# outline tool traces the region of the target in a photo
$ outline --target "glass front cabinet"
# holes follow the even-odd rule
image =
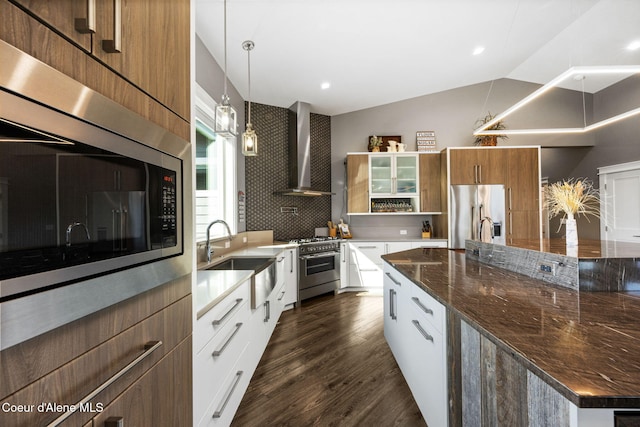
[[[417,154],[406,154],[372,153],[369,157],[369,166],[370,186],[369,191],[371,199],[371,212],[415,212],[419,210],[418,202],[419,194],[419,167]]]

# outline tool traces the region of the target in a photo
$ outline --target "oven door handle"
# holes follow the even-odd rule
[[[303,259],[309,259],[318,258],[335,256],[339,254],[339,252],[327,252],[323,253],[310,255],[302,255],[298,258]]]

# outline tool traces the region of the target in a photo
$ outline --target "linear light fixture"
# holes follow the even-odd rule
[[[616,74],[635,74],[640,73],[640,65],[622,65],[620,66],[580,66],[572,67],[515,104],[503,112],[497,115],[490,121],[478,128],[473,133],[474,136],[491,135],[545,134],[564,133],[584,133],[633,116],[640,114],[640,107],[625,112],[620,114],[583,127],[569,128],[514,129],[504,130],[488,130],[488,128],[538,98],[564,81],[571,78],[589,75]]]

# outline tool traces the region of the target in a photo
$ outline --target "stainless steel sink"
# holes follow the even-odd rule
[[[230,257],[224,261],[206,269],[211,270],[253,270],[257,272],[262,270],[275,261],[275,258],[261,257]]]
[[[206,269],[209,270],[253,270],[254,272],[251,278],[251,308],[255,309],[261,306],[267,299],[275,287],[277,279],[276,276],[276,267],[275,258],[265,257],[231,257]]]

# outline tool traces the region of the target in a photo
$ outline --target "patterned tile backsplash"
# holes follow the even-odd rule
[[[285,241],[295,238],[314,236],[315,227],[326,227],[326,223],[331,219],[331,196],[308,197],[286,196],[275,193],[289,187],[288,134],[288,109],[261,104],[251,103],[251,117],[253,126],[259,138],[259,148],[258,157],[245,157],[247,231],[273,230],[274,239]],[[311,182],[314,189],[325,191],[331,191],[331,117],[311,113]],[[297,207],[297,214],[280,212],[282,208]]]

